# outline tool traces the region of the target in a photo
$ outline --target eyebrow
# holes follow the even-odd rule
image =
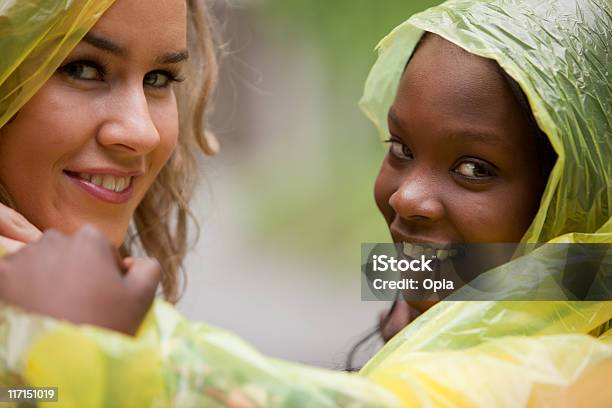
[[[101,35],[89,32],[84,36],[83,40],[87,43],[101,50],[116,56],[126,58],[129,54],[128,49],[125,47]],[[189,55],[187,50],[180,50],[167,53],[155,59],[156,63],[165,64],[175,64],[188,59]]]
[[[163,64],[175,64],[186,60],[190,57],[187,50],[179,50],[181,51],[171,52],[167,53],[160,57],[156,59],[156,62]]]
[[[89,32],[84,36],[83,41],[99,49],[107,52],[114,55],[122,57],[126,57],[128,54],[127,48],[116,43],[109,39],[99,35]]]
[[[451,133],[450,139],[454,142],[465,141],[465,139],[470,139],[470,141],[482,143],[494,146],[498,146],[504,144],[505,140],[501,137],[496,134],[489,132],[478,130],[465,129],[463,130],[455,131]]]
[[[454,143],[467,141],[470,142],[477,142],[495,146],[503,145],[506,142],[504,138],[495,133],[479,129],[465,129],[452,130],[445,132],[450,135],[449,137],[449,141]],[[397,114],[393,110],[389,110],[388,115],[388,120],[401,129],[403,129],[401,121]]]

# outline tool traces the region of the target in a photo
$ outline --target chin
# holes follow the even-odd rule
[[[124,228],[119,228],[116,226],[112,226],[101,224],[93,223],[89,223],[92,224],[105,235],[105,236],[112,244],[116,248],[120,248],[124,241],[125,237],[127,233],[127,226]]]
[[[35,223],[36,227],[43,231],[49,229],[55,229],[65,234],[73,234],[85,225],[92,225],[97,229],[111,242],[114,247],[119,248],[123,243],[127,232],[128,226],[105,223],[98,220],[92,220],[91,218],[83,219],[66,219],[64,217],[52,222]]]
[[[415,309],[422,313],[426,311],[433,306],[439,302],[435,301],[431,300],[433,301],[407,301],[407,303]]]

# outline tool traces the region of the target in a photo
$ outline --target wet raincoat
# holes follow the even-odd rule
[[[357,375],[326,371],[267,358],[230,333],[199,323],[189,322],[163,301],[156,301],[135,338],[103,330],[31,315],[7,306],[0,306],[0,386],[58,386],[59,402],[39,405],[54,407],[206,407],[211,406],[260,407],[393,406],[514,406],[570,405],[604,390],[612,368],[612,336],[608,328],[612,313],[612,302],[520,302],[514,301],[440,302],[392,339]],[[498,0],[483,2],[454,0],[411,17],[380,42],[378,60],[368,78],[361,107],[385,135],[386,112],[394,96],[402,69],[424,29],[434,32],[477,55],[495,59],[523,88],[540,128],[547,134],[559,157],[552,172],[537,216],[525,235],[524,242],[583,242],[612,243],[611,197],[610,88],[609,71],[611,6],[606,0],[579,2],[575,0]],[[4,125],[45,81],[112,2],[108,0],[3,0],[0,5],[0,127]],[[537,249],[525,256],[538,256]]]

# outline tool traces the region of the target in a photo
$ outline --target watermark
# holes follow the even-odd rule
[[[612,300],[612,245],[607,244],[439,244],[407,242],[391,244],[362,244],[361,266],[362,300],[395,300],[399,292],[406,301],[459,300]]]
[[[58,387],[0,387],[0,402],[19,403],[29,403],[33,405],[42,402],[58,402]]]

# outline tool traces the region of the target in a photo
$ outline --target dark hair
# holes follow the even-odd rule
[[[345,371],[352,372],[357,371],[361,368],[356,366],[355,362],[358,351],[379,333],[389,322],[401,295],[400,291],[396,291],[396,297],[383,319],[381,319],[380,323],[372,328],[356,343],[353,346],[347,355],[345,366]]]
[[[509,86],[516,100],[536,139],[536,148],[538,157],[541,180],[541,190],[543,190],[546,184],[551,171],[558,157],[549,141],[548,137],[538,126],[525,94],[518,83],[512,78],[496,63],[499,73]],[[384,328],[389,321],[395,308],[400,296],[399,290],[396,297],[389,310],[381,322],[365,334],[351,349],[347,356],[346,363],[346,371],[357,371],[358,369],[354,364],[355,358],[359,350],[383,328]],[[404,68],[404,71],[420,46],[424,44],[427,39],[432,37],[431,32],[425,32],[418,41]]]
[[[543,184],[542,189],[546,183],[558,156],[554,150],[546,134],[538,126],[525,94],[518,83],[513,79],[497,64],[500,73],[508,85],[521,109],[521,111],[536,138],[536,148],[538,159],[541,178]]]

